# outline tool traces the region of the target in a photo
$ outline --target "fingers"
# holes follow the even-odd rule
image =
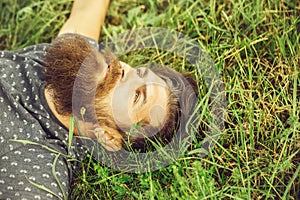
[[[108,130],[106,130],[110,128],[105,127],[104,129],[100,128],[96,128],[95,131],[95,135],[98,141],[99,142],[100,142],[103,147],[109,151],[114,152],[119,151],[122,147],[122,138],[120,134],[115,130],[112,129]]]

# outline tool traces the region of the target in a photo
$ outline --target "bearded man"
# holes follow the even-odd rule
[[[70,17],[61,30],[56,40],[51,44],[38,44],[14,52],[6,51],[0,51],[0,107],[3,114],[0,121],[1,130],[0,135],[0,199],[42,199],[67,198],[72,176],[72,171],[77,165],[71,165],[65,155],[81,160],[83,156],[80,152],[81,147],[77,139],[69,140],[71,124],[70,117],[76,116],[78,123],[74,131],[76,135],[85,136],[95,139],[108,151],[119,151],[124,145],[124,141],[129,141],[132,147],[143,150],[148,148],[147,143],[150,139],[167,143],[178,129],[181,116],[187,117],[193,112],[194,102],[180,106],[178,102],[189,102],[190,95],[196,87],[195,81],[189,76],[183,76],[171,69],[163,69],[133,68],[114,57],[112,53],[101,54],[98,50],[97,43],[108,6],[109,0],[90,0],[88,4],[83,0],[75,0]],[[129,136],[125,133],[136,123],[140,123],[141,127],[138,133]]]

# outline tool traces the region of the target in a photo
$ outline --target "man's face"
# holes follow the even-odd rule
[[[157,127],[162,126],[164,122],[166,115],[168,96],[168,92],[166,83],[149,69],[147,68],[139,68],[135,69],[126,64],[121,61],[121,75],[118,79],[115,85],[109,93],[106,99],[112,112],[113,116],[112,116],[115,121],[117,125],[122,125],[127,127],[137,122],[141,122]]]
[[[90,137],[96,137],[106,148],[114,151],[120,149],[122,141],[121,134],[116,125],[120,128],[126,128],[125,133],[135,122],[142,122],[143,125],[150,125],[159,128],[163,125],[166,118],[169,93],[165,82],[151,71],[144,68],[134,69],[124,63],[120,63],[112,56],[105,54],[105,59],[97,50],[93,50],[85,39],[76,35],[74,36],[59,37],[51,46],[47,51],[43,73],[44,78],[47,83],[47,90],[52,92],[53,97],[53,101],[55,109],[59,115],[64,116],[74,115],[78,118],[83,130],[80,130],[81,134],[90,136],[88,131],[101,128],[104,133],[100,132]],[[105,62],[111,63],[110,68]]]

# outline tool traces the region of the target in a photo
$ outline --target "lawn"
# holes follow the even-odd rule
[[[101,35],[101,42],[123,32],[148,27],[160,27],[181,32],[203,47],[213,60],[223,82],[227,103],[224,129],[210,153],[204,157],[200,156],[200,137],[194,140],[188,152],[167,167],[145,173],[133,174],[115,170],[104,166],[88,156],[82,164],[82,171],[78,172],[72,188],[72,199],[242,199],[300,199],[300,73],[300,2],[293,0],[233,0],[208,1],[192,0],[112,0],[104,28]],[[52,41],[68,16],[72,1],[66,0],[0,0],[0,49],[14,50],[33,44]],[[161,51],[135,51],[122,59],[135,66],[146,61],[156,62],[167,65],[182,72],[188,72],[201,79],[195,68],[185,63],[184,58]],[[210,111],[206,111],[201,122],[205,126]],[[205,96],[206,86],[200,85],[200,97]],[[208,129],[204,128],[197,135],[205,135]]]

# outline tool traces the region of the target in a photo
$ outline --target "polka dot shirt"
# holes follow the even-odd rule
[[[68,131],[64,127],[52,114],[46,102],[44,95],[45,82],[41,79],[41,72],[43,64],[43,58],[47,49],[50,44],[39,44],[16,51],[0,51],[0,112],[1,110],[0,124],[0,199],[14,200],[17,199],[27,200],[44,199],[64,199],[68,197],[68,192],[72,176],[72,171],[75,165],[67,161],[70,157],[78,159],[83,158],[77,152],[77,142],[73,138],[73,144],[71,149],[68,148]],[[97,45],[95,41],[88,39],[90,43],[96,47]]]

